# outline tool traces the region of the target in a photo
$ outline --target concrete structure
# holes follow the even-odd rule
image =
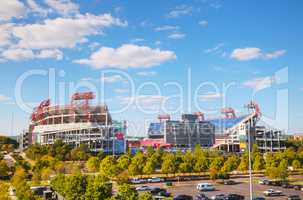
[[[262,126],[258,126],[256,127],[255,136],[255,142],[261,152],[266,152],[270,151],[271,152],[275,151],[284,150],[286,149],[285,142],[286,142],[286,138],[285,134],[281,131],[279,130],[267,129],[266,127]]]
[[[263,126],[256,126],[261,116],[260,108],[257,103],[251,102],[247,105],[247,107],[250,113],[241,117],[236,117],[235,113],[232,108],[222,109],[222,113],[223,113],[225,117],[218,119],[210,120],[211,123],[215,125],[216,139],[216,144],[212,147],[228,152],[239,152],[247,150],[249,141],[250,140],[251,145],[256,144],[261,152],[272,151],[285,150],[285,143],[286,139],[285,135],[282,131],[270,129]]]
[[[215,140],[215,136],[214,132],[215,130],[214,125],[206,121],[203,121],[199,114],[182,114],[182,120],[172,120],[169,118],[163,121],[163,117],[159,116],[160,122],[151,123],[148,130],[148,138],[142,141],[141,146],[147,146],[175,148],[190,149],[194,148],[196,145],[200,145],[203,147],[210,147],[214,144]]]
[[[31,135],[28,130],[24,130],[21,134],[19,138],[19,147],[21,150],[25,149],[32,143],[32,139]]]
[[[100,106],[102,105],[93,106],[89,105],[89,101],[95,97],[94,94],[90,92],[84,93],[77,93],[72,96],[72,100],[70,105],[62,106],[50,106],[50,100],[43,101],[34,111],[31,117],[31,122],[28,133],[30,138],[30,143],[38,143],[44,145],[52,144],[59,139],[66,143],[73,148],[77,147],[81,144],[86,144],[92,152],[93,151],[98,152],[102,150],[106,153],[122,153],[125,151],[124,138],[126,131],[126,124],[123,122],[113,121],[109,112],[107,106]]]

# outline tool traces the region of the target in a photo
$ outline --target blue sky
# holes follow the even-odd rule
[[[179,118],[181,113],[200,111],[204,112],[207,118],[220,117],[220,107],[233,107],[239,115],[245,112],[243,106],[252,99],[260,104],[264,121],[270,125],[291,132],[303,132],[303,109],[301,105],[303,98],[303,89],[301,60],[303,48],[302,5],[302,1],[222,1],[218,0],[168,1],[119,1],[97,0],[88,1],[52,0],[11,0],[0,2],[0,64],[2,69],[0,91],[0,132],[7,134],[17,134],[28,125],[30,113],[20,103],[20,95],[25,104],[32,107],[48,97],[55,104],[67,103],[71,94],[75,91],[85,91],[90,89],[96,92],[98,99],[92,103],[106,103],[113,112],[113,118],[121,120],[128,120],[131,125],[130,134],[144,135],[144,125],[155,119],[158,114],[169,113],[175,118]],[[37,72],[44,74],[27,77],[19,91],[18,83],[25,74]],[[48,75],[54,72],[56,80],[49,82]],[[11,127],[12,114],[14,119],[13,131]],[[225,93],[223,88],[229,85],[229,89]],[[117,112],[124,107],[123,112]]]

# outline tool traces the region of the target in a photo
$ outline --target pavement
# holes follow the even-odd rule
[[[198,183],[207,183],[205,182],[212,183],[215,187],[216,191],[204,192],[206,196],[210,197],[216,194],[226,193],[234,193],[239,194],[245,196],[245,199],[249,199],[249,178],[238,178],[236,179],[232,179],[238,183],[234,185],[224,185],[219,183],[215,183],[211,181],[190,181],[178,182],[174,182],[172,187],[165,187],[163,183],[154,183],[142,184],[144,185],[157,186],[163,188],[163,187],[167,188],[168,192],[172,193],[173,196],[180,194],[185,194],[194,196],[198,194],[196,187]],[[285,189],[281,187],[262,185],[255,183],[253,185],[253,195],[255,196],[264,197],[263,192],[267,189],[271,189],[278,190],[282,191],[283,195],[276,197],[266,197],[266,199],[282,200],[286,200],[288,195],[299,195],[303,200],[303,191],[299,191],[292,189]],[[257,178],[252,182],[256,182],[261,178]],[[299,178],[303,178],[302,176]]]

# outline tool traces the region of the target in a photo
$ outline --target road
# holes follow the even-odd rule
[[[232,179],[238,183],[239,184],[231,185],[225,185],[217,183],[214,184],[216,191],[206,192],[204,193],[209,197],[210,197],[216,194],[225,193],[233,193],[240,194],[246,197],[245,198],[245,199],[249,199],[249,187],[248,178],[239,178],[235,179]],[[173,195],[182,194],[192,195],[193,196],[197,194],[196,185],[199,183],[208,182],[213,183],[210,181],[187,181],[183,182],[174,182],[172,187],[167,188],[168,192],[172,193]],[[254,196],[259,196],[264,197],[263,192],[265,190],[271,188],[277,190],[279,190],[283,192],[283,196],[275,197],[267,197],[266,199],[283,200],[287,199],[288,194],[289,195],[295,195],[293,194],[299,195],[303,200],[303,191],[299,191],[292,189],[285,189],[281,187],[270,186],[255,184],[253,186],[253,192]],[[151,185],[160,187],[164,187],[164,183],[156,183],[154,184],[143,184],[146,185]],[[254,180],[256,181],[260,179],[259,178]]]

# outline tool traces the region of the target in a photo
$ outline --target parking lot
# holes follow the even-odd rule
[[[163,187],[167,188],[168,192],[172,193],[172,195],[185,194],[194,196],[199,193],[198,192],[196,188],[196,187],[198,183],[207,182],[214,184],[216,191],[204,192],[208,197],[210,197],[216,194],[225,193],[225,194],[230,193],[234,193],[239,194],[245,196],[245,199],[249,199],[249,182],[248,178],[240,178],[236,179],[232,179],[237,182],[237,184],[231,185],[224,185],[219,183],[215,183],[211,181],[194,181],[174,182],[172,187],[165,187],[165,183],[153,183],[143,184],[146,185],[155,186],[164,188]],[[299,191],[292,189],[287,189],[280,187],[274,186],[260,185],[256,183],[260,178],[253,180],[254,184],[253,185],[253,192],[254,196],[259,196],[264,197],[263,192],[265,190],[271,188],[275,190],[279,190],[283,192],[283,196],[273,197],[266,197],[266,199],[273,199],[277,200],[282,199],[286,200],[288,195],[299,195],[303,200],[303,191]]]

